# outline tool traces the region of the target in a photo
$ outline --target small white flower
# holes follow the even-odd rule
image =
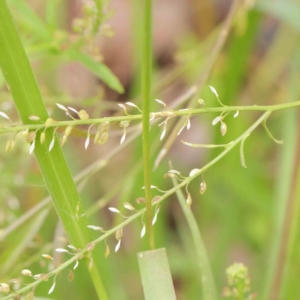
[[[213,86],[209,86],[212,92],[218,97],[218,94],[216,90]]]
[[[192,177],[193,176],[201,170],[196,168],[192,170],[191,170],[189,174],[189,177]]]
[[[98,226],[90,225],[88,225],[87,228],[94,230],[99,231],[103,230],[103,228]]]
[[[28,118],[29,120],[36,121],[40,120],[40,118],[38,116],[34,115],[30,115]]]
[[[58,252],[62,253],[65,252],[63,253],[68,253],[68,250],[67,250],[63,248],[56,248],[55,251]]]
[[[121,212],[117,209],[113,207],[109,207],[108,210],[110,210],[110,211],[115,213],[119,213]]]
[[[126,109],[125,105],[123,104],[118,103],[118,106],[124,109]]]
[[[121,238],[116,245],[115,250],[116,253],[119,249],[121,244]]]
[[[1,115],[4,119],[5,118],[9,120],[10,119],[7,115],[6,113],[0,111],[0,117]]]
[[[76,247],[70,244],[71,245],[67,245],[68,248],[74,250],[76,250]]]
[[[49,290],[48,293],[49,294],[51,294],[54,290],[56,283],[55,281]]]
[[[223,117],[219,116],[217,117],[212,121],[212,125],[214,126],[222,120],[222,118]]]
[[[55,142],[55,138],[54,135],[49,146],[49,153],[51,151],[54,145]]]
[[[146,232],[146,226],[144,225],[141,231],[141,238],[143,238]]]
[[[166,132],[166,128],[165,126],[162,132],[160,138],[160,142],[165,136]]]
[[[166,106],[166,105],[162,100],[156,99],[155,100],[156,102],[164,106],[165,108]]]
[[[23,269],[21,272],[22,275],[27,276],[32,276],[32,272],[31,271],[27,269]]]
[[[76,262],[73,269],[74,270],[78,267],[79,263],[79,261],[76,261]]]
[[[187,120],[187,125],[186,126],[188,131],[190,129],[191,125],[190,119]]]
[[[35,139],[31,144],[29,150],[29,154],[32,154],[34,150],[35,146]]]
[[[176,170],[169,170],[168,173],[173,173],[179,175],[180,175],[180,172]]]
[[[125,208],[131,211],[134,211],[136,209],[129,203],[127,202],[123,204]]]
[[[90,140],[90,135],[88,135],[86,140],[85,143],[85,150],[88,148]]]
[[[68,112],[68,110],[64,105],[56,103],[57,106],[62,110],[66,112]]]
[[[155,224],[157,220],[158,212],[156,212],[154,216],[152,221],[152,225],[154,225]]]
[[[126,136],[126,132],[125,131],[121,138],[120,143],[121,146],[125,140]]]
[[[69,109],[77,114],[79,113],[77,110],[71,107],[68,107],[68,109]]]

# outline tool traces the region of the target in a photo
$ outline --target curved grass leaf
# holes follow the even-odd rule
[[[26,55],[9,10],[5,1],[0,1],[0,65],[20,116],[23,124],[29,124],[33,122],[27,118],[31,115],[38,115],[43,122],[47,119],[48,115],[28,59]],[[65,159],[58,142],[56,142],[51,152],[48,152],[50,138],[43,144],[36,142],[34,153],[55,208],[62,222],[70,243],[78,247],[85,247],[91,240],[90,234],[87,228],[88,224],[80,198]],[[98,267],[93,267],[91,271],[91,276],[93,280],[96,291],[101,299],[108,299],[103,286]],[[49,137],[53,135],[53,130],[48,128],[47,133]],[[39,141],[39,132],[35,140]],[[99,261],[95,256],[94,260]]]
[[[202,285],[203,300],[211,300],[218,299],[214,280],[208,259],[206,251],[202,237],[192,210],[187,205],[185,197],[180,188],[176,192],[179,202],[188,224],[192,237],[195,249],[195,254],[196,262],[195,262],[199,269],[199,273],[201,274],[202,281],[198,286]],[[171,178],[174,186],[177,184],[177,180],[175,178]]]
[[[143,286],[144,294],[146,300],[154,300],[161,299],[176,300],[176,297],[174,289],[168,261],[166,251],[163,247],[163,249],[159,249],[148,251],[138,253],[138,259],[142,282]]]
[[[97,62],[92,58],[89,56],[81,52],[74,48],[70,48],[72,49],[68,49],[65,53],[65,57],[69,59],[70,60],[79,62],[83,65],[105,83],[112,89],[120,93],[124,93],[124,89],[119,80],[110,70],[105,64]]]

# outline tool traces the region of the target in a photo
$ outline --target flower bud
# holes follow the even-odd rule
[[[46,127],[48,127],[54,123],[56,122],[51,118],[48,118],[45,123]]]
[[[200,184],[200,194],[203,195],[205,193],[207,186],[205,181],[202,181]]]
[[[22,275],[26,276],[30,276],[31,277],[32,276],[32,272],[31,271],[27,269],[23,269],[21,272]]]
[[[225,135],[227,131],[227,126],[225,122],[224,124],[223,120],[221,123],[220,130],[222,136],[224,136]]]
[[[65,131],[65,135],[68,137],[70,134],[73,128],[73,126],[67,126],[66,130]]]
[[[188,193],[188,196],[186,201],[188,208],[190,208],[192,204],[192,199],[190,193]]]
[[[32,143],[35,139],[36,137],[36,133],[33,131],[29,132],[30,133],[26,136],[26,140],[28,143]]]
[[[116,231],[116,235],[115,236],[117,240],[120,240],[123,236],[123,229],[121,229],[123,228],[119,229]]]
[[[45,142],[46,138],[45,131],[43,131],[40,136],[40,143],[43,144]]]
[[[78,114],[79,118],[82,120],[88,120],[89,118],[89,117],[88,113],[84,110],[80,110]]]
[[[4,283],[0,283],[0,292],[5,293],[3,294],[8,294],[10,291],[10,286],[8,284]]]

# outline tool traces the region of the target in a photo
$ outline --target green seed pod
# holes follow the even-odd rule
[[[46,127],[48,127],[56,122],[51,118],[48,118],[45,123]]]
[[[104,255],[106,259],[108,256],[109,256],[110,252],[109,244],[108,246],[106,243],[105,250],[105,254]]]
[[[27,128],[26,130],[22,132],[22,134],[26,139],[27,135],[28,137],[29,131]]]
[[[205,101],[202,99],[198,99],[198,104],[199,102],[200,106],[204,107],[205,105]]]
[[[94,144],[96,144],[98,141],[100,137],[100,131],[98,130],[95,136],[94,140]]]
[[[5,293],[3,294],[8,294],[10,291],[10,286],[8,284],[4,283],[0,283],[0,292]]]
[[[43,144],[45,142],[46,138],[45,131],[43,131],[40,136],[40,143]]]
[[[200,184],[200,194],[203,195],[205,193],[207,186],[205,181],[202,181]]]
[[[107,141],[108,137],[108,132],[103,132],[100,137],[98,141],[98,144],[101,145],[105,143]]]
[[[73,126],[67,126],[66,130],[65,131],[65,136],[67,136],[67,138],[70,134],[73,128]]]
[[[145,198],[140,197],[136,199],[136,202],[139,204],[144,204],[146,202]]]
[[[186,201],[188,208],[190,208],[192,204],[192,199],[190,193],[188,193],[188,196]]]
[[[33,131],[29,132],[30,133],[26,136],[26,140],[28,143],[32,143],[35,139],[36,137],[36,133]]]
[[[88,113],[84,110],[80,110],[78,114],[79,118],[82,120],[88,120],[89,118],[89,117]]]
[[[68,281],[70,282],[74,280],[74,272],[73,274],[72,270],[70,270],[68,276]]]
[[[5,151],[7,152],[11,151],[14,145],[15,144],[13,140],[9,140],[6,145]]]
[[[121,239],[123,236],[123,229],[121,228],[122,229],[118,229],[115,235],[115,236],[117,240],[121,240]]]
[[[225,135],[227,131],[227,127],[226,122],[225,124],[222,120],[221,122],[220,131],[222,136],[224,136]]]
[[[34,292],[30,292],[25,296],[24,300],[33,300],[34,298]]]
[[[61,146],[62,146],[66,143],[67,139],[67,136],[65,135],[63,135],[61,141]]]
[[[119,125],[120,125],[121,128],[127,128],[129,126],[130,122],[128,121],[121,121]]]

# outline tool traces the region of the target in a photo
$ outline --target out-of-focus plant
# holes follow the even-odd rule
[[[34,274],[29,267],[20,270],[23,279],[13,279],[8,283],[0,283],[0,292],[5,295],[3,299],[17,299],[22,295],[26,295],[26,299],[33,299],[36,286],[53,278],[52,285],[48,291],[49,295],[54,291],[58,276],[62,271],[69,268],[68,280],[73,281],[79,262],[85,261],[91,274],[99,298],[106,299],[107,295],[101,279],[101,268],[97,264],[95,246],[101,242],[105,243],[104,258],[112,253],[107,240],[114,239],[114,252],[119,252],[126,230],[126,226],[136,220],[140,219],[140,237],[148,236],[149,248],[154,249],[154,238],[153,227],[158,219],[162,203],[173,194],[177,194],[190,228],[197,254],[198,264],[206,264],[199,268],[202,276],[201,286],[204,300],[214,300],[217,294],[214,281],[195,219],[191,212],[194,197],[188,186],[194,181],[198,182],[199,194],[203,195],[209,187],[209,183],[204,178],[204,174],[237,146],[241,147],[239,152],[241,165],[247,169],[244,151],[245,142],[261,124],[268,135],[276,144],[282,144],[281,140],[274,138],[266,123],[269,117],[277,111],[300,107],[300,101],[273,105],[230,106],[223,102],[216,88],[208,86],[218,105],[212,107],[207,100],[199,99],[198,94],[209,75],[228,34],[235,12],[236,0],[226,20],[224,29],[221,33],[200,83],[192,87],[182,98],[179,105],[191,99],[186,108],[181,108],[177,105],[167,105],[165,101],[151,97],[151,22],[147,23],[144,45],[143,104],[141,108],[132,100],[117,104],[118,115],[92,119],[85,109],[57,103],[57,107],[67,116],[68,120],[56,120],[47,113],[26,55],[17,32],[11,20],[9,11],[4,0],[0,5],[0,48],[2,55],[0,64],[21,118],[17,124],[4,112],[0,111],[0,116],[6,124],[1,126],[0,133],[9,135],[5,148],[7,152],[13,151],[17,141],[16,136],[21,135],[29,145],[29,154],[35,154],[46,184],[69,241],[66,247],[56,248],[55,252],[67,254],[71,257],[57,267],[54,257],[46,253],[42,254],[42,258],[55,265],[52,271]],[[102,224],[90,224],[87,218],[88,213],[83,207],[82,202],[62,153],[61,149],[71,137],[73,131],[80,127],[85,135],[84,147],[87,152],[91,143],[102,145],[108,141],[111,128],[115,125],[121,127],[119,150],[137,136],[143,136],[144,191],[140,197],[136,199],[136,203],[124,202],[122,208],[110,206],[107,210],[124,220],[111,229],[104,229]],[[231,129],[227,121],[230,117],[241,119],[247,112],[258,112],[262,113],[245,131],[227,143],[205,144],[198,144],[187,141],[181,141],[187,146],[195,148],[219,148],[223,150],[205,165],[192,168],[187,174],[175,169],[166,170],[164,177],[173,179],[174,186],[167,190],[151,184],[150,143],[149,127],[162,129],[156,137],[156,142],[161,141],[171,132],[156,161],[157,166],[178,135],[192,127],[191,120],[204,114],[219,113],[211,121],[212,126],[219,126],[220,138],[226,136]],[[74,35],[46,25],[42,20],[37,20],[31,28],[38,37],[39,45],[45,44],[42,49],[64,58],[79,61],[100,78],[111,88],[121,93],[123,89],[118,80],[102,62],[102,58],[98,48],[93,44],[93,40],[98,33],[108,36],[112,35],[111,28],[104,22],[110,13],[105,12],[107,2],[95,1],[83,7],[83,17],[74,20],[73,25]],[[252,300],[255,295],[250,295],[250,281],[247,268],[242,264],[234,264],[226,270],[228,286],[224,291],[224,296],[234,299]],[[27,11],[27,17],[23,21],[30,25],[28,17],[33,15],[25,1],[19,0],[15,2]],[[162,106],[159,111],[150,111],[150,100]],[[150,19],[151,1],[149,0],[145,16]],[[100,235],[95,238],[91,238],[91,229]],[[170,123],[175,119],[180,121],[170,128]],[[185,199],[181,193],[180,188],[185,188],[186,194]],[[155,190],[158,195],[151,197],[151,190]],[[140,127],[132,124],[143,124],[143,133]],[[139,205],[147,206],[139,209]],[[32,282],[27,282],[28,277]]]

